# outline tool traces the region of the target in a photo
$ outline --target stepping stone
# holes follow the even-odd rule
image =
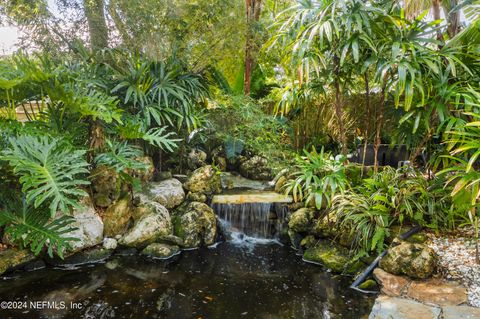
[[[476,308],[467,306],[447,306],[443,308],[443,318],[446,319],[476,319],[480,318],[480,308]]]
[[[422,302],[431,303],[443,306],[455,306],[467,302],[467,290],[455,282],[446,282],[434,279],[423,282],[413,282],[408,289],[407,296]]]
[[[437,307],[429,306],[423,304],[412,300],[386,296],[379,296],[376,300],[368,319],[439,319],[440,317],[441,309]]]
[[[394,297],[396,296],[400,296],[406,288],[410,282],[409,280],[403,277],[391,274],[379,268],[376,268],[373,273],[373,276],[377,282],[381,285],[381,293],[390,296]]]

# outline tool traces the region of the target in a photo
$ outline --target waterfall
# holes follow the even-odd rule
[[[285,221],[288,209],[285,203],[248,202],[246,203],[213,203],[212,207],[220,219],[227,232],[232,233],[242,233],[250,237],[265,239],[279,239],[280,235],[286,230],[287,226]]]

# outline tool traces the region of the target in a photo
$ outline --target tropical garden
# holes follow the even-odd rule
[[[23,34],[14,53],[0,56],[0,227],[2,250],[1,272],[18,269],[18,264],[40,259],[62,262],[88,248],[114,242],[115,246],[159,253],[157,245],[162,245],[162,257],[177,255],[181,250],[215,244],[222,232],[210,204],[222,190],[225,173],[271,184],[277,193],[291,199],[281,236],[306,259],[343,274],[357,275],[388,248],[399,244],[397,236],[414,228],[419,232],[414,239],[460,237],[470,244],[471,270],[479,275],[480,189],[480,2],[476,0],[279,0],[215,1],[23,0],[0,2],[0,24],[17,27]],[[87,207],[102,223],[99,239],[89,244],[78,216]],[[425,279],[435,270],[416,269],[412,274],[405,266],[392,274]],[[467,283],[469,306],[480,306],[480,287]],[[309,313],[277,313],[277,317],[310,317],[318,312],[317,307]],[[176,303],[171,295],[160,298],[159,312]],[[345,304],[335,306],[343,309],[334,314],[348,318]],[[388,164],[384,158],[393,154],[400,159]],[[336,252],[325,252],[325,246],[335,246]],[[220,311],[206,317],[221,318]],[[324,256],[342,255],[332,261]],[[380,268],[389,269],[385,258]],[[254,309],[245,316],[256,318]]]

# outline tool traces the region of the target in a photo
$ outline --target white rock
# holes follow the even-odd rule
[[[462,229],[463,235],[459,235],[451,238],[436,237],[432,235],[432,239],[427,244],[435,251],[438,256],[438,265],[439,271],[443,276],[447,278],[461,281],[467,289],[468,295],[468,301],[471,306],[480,307],[480,265],[477,265],[475,259],[475,243],[472,239],[473,231],[468,229]]]
[[[164,206],[168,209],[173,208],[179,205],[184,201],[185,195],[181,182],[176,179],[172,178],[156,183],[151,183],[145,196],[150,199]]]
[[[108,250],[114,250],[116,249],[118,244],[116,239],[112,238],[104,238],[103,241],[103,248],[107,249]]]
[[[165,207],[155,202],[147,203],[153,211],[139,218],[131,229],[120,239],[119,244],[126,246],[133,247],[145,246],[164,236],[172,235],[173,231],[172,222],[168,211]]]
[[[82,208],[80,209],[75,209],[72,215],[76,221],[70,226],[79,228],[71,232],[64,234],[64,237],[72,237],[77,238],[80,240],[69,242],[72,248],[69,252],[77,252],[84,249],[95,246],[102,243],[104,226],[102,220],[98,214],[97,214],[89,197],[87,197],[81,202]]]

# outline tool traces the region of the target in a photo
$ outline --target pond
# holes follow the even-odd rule
[[[29,303],[24,310],[2,310],[2,318],[218,318],[360,318],[369,313],[374,300],[372,296],[363,295],[348,288],[350,278],[335,276],[318,266],[304,263],[294,250],[273,240],[259,240],[239,235],[228,242],[218,244],[214,247],[186,251],[168,260],[152,260],[136,255],[115,255],[106,262],[69,268],[47,268],[35,271],[14,273],[4,277],[0,285],[0,300],[31,302],[56,301],[57,309],[48,309],[55,304],[40,304],[41,311],[33,309]]]

